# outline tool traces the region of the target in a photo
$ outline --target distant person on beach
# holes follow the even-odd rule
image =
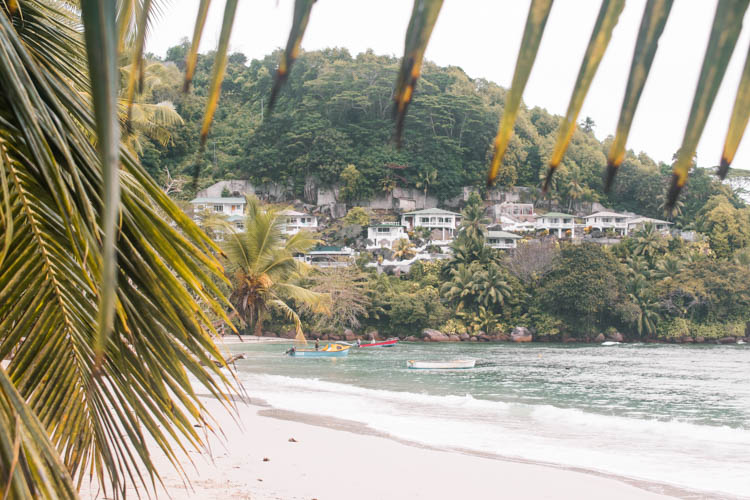
[[[360,347],[361,346],[361,342],[360,339],[356,339],[356,343],[357,347]]]
[[[319,350],[319,341],[317,338],[315,341],[315,349],[316,351]]]

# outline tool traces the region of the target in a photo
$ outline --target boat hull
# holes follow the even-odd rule
[[[364,344],[360,344],[359,347],[392,347],[396,345],[399,341],[398,339],[389,339],[389,340],[378,342]]]
[[[297,357],[315,358],[326,357],[341,357],[348,356],[350,348],[350,346],[340,344],[326,345],[323,349],[317,350],[302,350],[298,349],[289,353],[290,356]]]
[[[474,368],[476,361],[474,360],[458,360],[437,362],[421,361],[410,360],[406,362],[409,369],[445,369],[449,370],[456,369],[467,369]]]

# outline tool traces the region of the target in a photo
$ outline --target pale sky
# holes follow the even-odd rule
[[[716,4],[716,0],[677,0],[674,4],[636,114],[627,147],[637,152],[644,151],[657,160],[669,162],[681,143],[709,35]],[[482,77],[508,88],[511,82],[530,1],[464,0],[445,0],[425,57],[438,64],[459,66],[472,78]],[[523,97],[528,107],[539,106],[558,116],[564,114],[599,8],[600,0],[557,0],[552,9],[537,58]],[[302,45],[303,49],[314,50],[330,47],[346,47],[354,55],[371,47],[377,54],[402,56],[405,33],[413,2],[409,0],[317,0]],[[615,131],[645,0],[630,0],[626,5],[578,119],[591,116],[596,123],[595,134],[601,140]],[[244,0],[239,2],[230,50],[244,53],[250,59],[260,59],[277,48],[285,46],[292,19],[293,0]],[[718,165],[744,61],[750,45],[749,13],[697,151],[699,166]],[[147,43],[147,50],[164,57],[167,48],[192,35],[199,0],[174,0],[157,23]],[[217,46],[224,1],[213,1],[200,50],[205,53]],[[748,130],[732,167],[750,169],[750,134]]]

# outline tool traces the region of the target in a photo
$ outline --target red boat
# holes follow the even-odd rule
[[[362,343],[357,347],[391,347],[397,344],[399,340],[398,338],[389,339],[384,341],[378,342],[366,343]]]

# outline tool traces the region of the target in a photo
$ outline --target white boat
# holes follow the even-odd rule
[[[611,346],[618,345],[622,344],[620,342],[612,341],[606,341],[601,343],[602,346]]]
[[[441,361],[425,361],[407,360],[407,367],[410,369],[465,369],[474,368],[476,361],[474,360],[463,360]]]

